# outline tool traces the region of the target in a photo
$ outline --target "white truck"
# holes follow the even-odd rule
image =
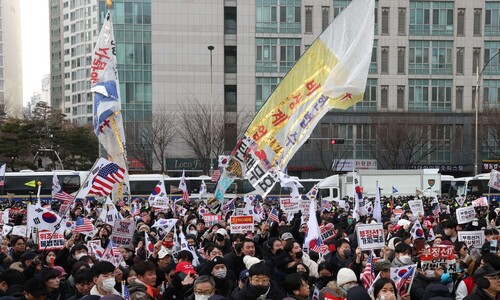
[[[425,196],[441,195],[441,174],[438,173],[439,169],[419,169],[417,170],[359,170],[345,174],[329,176],[318,183],[319,193],[322,199],[330,201],[336,201],[340,200],[346,196],[353,197],[355,190],[353,183],[353,175],[358,176],[359,184],[363,191],[363,197],[374,197],[376,192],[376,183],[378,180],[378,185],[381,190],[381,196],[396,196],[416,195],[418,189]]]

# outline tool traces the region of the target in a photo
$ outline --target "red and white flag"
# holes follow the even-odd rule
[[[106,196],[110,194],[112,190],[115,183],[119,183],[123,181],[125,174],[125,170],[114,163],[110,162],[110,163],[105,165],[101,167],[93,181],[91,188],[89,192],[98,195],[102,196]]]
[[[214,169],[211,179],[212,182],[217,182],[219,179],[221,175],[221,173],[220,169],[216,169],[215,171]]]
[[[183,171],[180,183],[179,184],[179,188],[182,192],[182,198],[186,203],[190,203],[189,196],[185,179],[185,172],[183,169]]]
[[[361,279],[363,286],[367,289],[369,289],[373,283],[375,279],[374,270],[373,253],[371,252],[368,258],[367,263],[364,270],[362,276],[361,274]]]
[[[92,221],[85,217],[78,217],[75,223],[75,227],[74,231],[80,233],[84,233],[93,232],[94,230],[94,226],[92,223]]]

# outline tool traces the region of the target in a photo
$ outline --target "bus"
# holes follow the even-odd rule
[[[497,190],[488,186],[488,183],[490,179],[490,173],[483,173],[472,177],[468,177],[454,178],[451,182],[449,192],[449,196],[453,198],[461,196],[465,198],[471,196],[478,198],[483,196],[487,197],[490,202],[493,199],[500,200],[500,191]]]
[[[4,186],[0,188],[0,200],[3,201],[9,199],[14,202],[29,200],[33,202],[36,201],[38,189],[38,182],[41,182],[41,186],[40,195],[41,201],[50,202],[52,199],[52,185],[54,173],[56,174],[63,191],[74,196],[84,182],[88,174],[88,171],[81,171],[61,170],[46,172],[37,172],[30,170],[23,170],[18,172],[6,172],[5,175]]]
[[[445,175],[441,174],[441,194],[444,195],[448,195],[450,188],[452,180],[453,182],[454,176],[450,175]]]

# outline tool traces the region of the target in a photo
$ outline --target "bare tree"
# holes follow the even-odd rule
[[[500,122],[499,124],[500,116],[500,109],[491,106],[484,109],[479,118],[479,128],[480,132],[478,136],[480,139],[482,147],[486,150],[491,159],[500,159]]]
[[[376,124],[376,132],[377,144],[370,149],[378,163],[382,168],[395,169],[409,169],[415,167],[429,158],[432,154],[446,146],[446,141],[438,138],[431,140],[432,133],[436,131],[436,127],[441,125],[429,124],[427,116],[423,116],[418,118],[413,119],[393,117],[385,118],[379,118],[385,122]]]
[[[171,144],[176,136],[176,114],[171,112],[164,107],[160,107],[152,113],[152,121],[140,123],[136,122],[132,124],[133,128],[127,128],[127,149],[128,153],[144,165],[145,169],[149,171],[153,170],[155,160],[159,163],[161,173],[166,173],[166,169],[167,147]]]

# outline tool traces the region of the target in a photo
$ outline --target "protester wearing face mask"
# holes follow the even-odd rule
[[[358,278],[361,271],[362,265],[362,253],[360,248],[358,247],[353,255],[350,243],[344,239],[340,239],[337,243],[336,251],[325,256],[325,260],[331,267],[333,271],[332,275],[334,280],[337,280],[337,274],[341,268],[348,268],[354,271],[354,272]]]
[[[269,268],[264,261],[262,261],[251,266],[249,270],[249,277],[245,284],[241,290],[235,293],[232,299],[244,300],[271,299],[282,299],[286,297],[286,294],[279,288],[275,288],[271,280],[271,276],[272,272]]]
[[[320,290],[328,285],[329,282],[333,281],[333,270],[330,265],[329,266],[326,262],[322,262],[318,264],[318,273],[319,277],[315,284],[314,284],[318,290]]]
[[[300,274],[294,273],[296,274],[291,274],[287,276],[285,280],[284,287],[288,297],[283,300],[302,300],[309,299],[310,289],[307,281]]]
[[[310,259],[309,255],[303,252],[302,249],[301,245],[295,240],[288,240],[283,248],[283,250],[291,255],[294,260],[296,264],[301,263],[305,264],[308,267],[309,271],[309,276],[316,278],[318,278],[317,263]]]
[[[233,289],[236,285],[236,279],[233,273],[228,270],[227,265],[223,258],[219,256],[214,258],[209,262],[207,267],[210,273],[214,280],[215,284],[215,289],[218,295],[221,295],[225,297],[228,297]]]
[[[390,279],[380,278],[382,279],[379,279],[375,282],[373,287],[374,291],[374,296],[375,300],[395,300],[397,299],[396,295],[397,291],[396,287],[393,281]]]
[[[215,293],[215,283],[212,277],[206,275],[202,275],[194,281],[193,289],[194,293],[194,300],[207,300],[212,297]]]
[[[71,273],[72,268],[73,264],[79,261],[83,257],[88,255],[88,247],[84,244],[74,244],[74,242],[71,238],[65,241],[64,248],[59,251],[54,261],[54,265],[62,266],[67,273]]]
[[[410,299],[423,299],[424,292],[428,285],[436,283],[439,283],[439,279],[437,278],[434,270],[422,270],[420,261],[417,264],[417,272],[414,278],[410,291]]]
[[[91,269],[93,276],[94,287],[90,290],[90,295],[97,295],[102,297],[108,295],[114,294],[115,295],[121,295],[114,287],[116,283],[114,274],[115,268],[110,262],[103,261],[99,261],[93,265]]]
[[[412,264],[412,256],[411,258],[412,249],[410,246],[404,243],[399,243],[395,248],[395,253],[396,257],[394,259],[392,264],[394,267],[398,267],[405,266]]]

